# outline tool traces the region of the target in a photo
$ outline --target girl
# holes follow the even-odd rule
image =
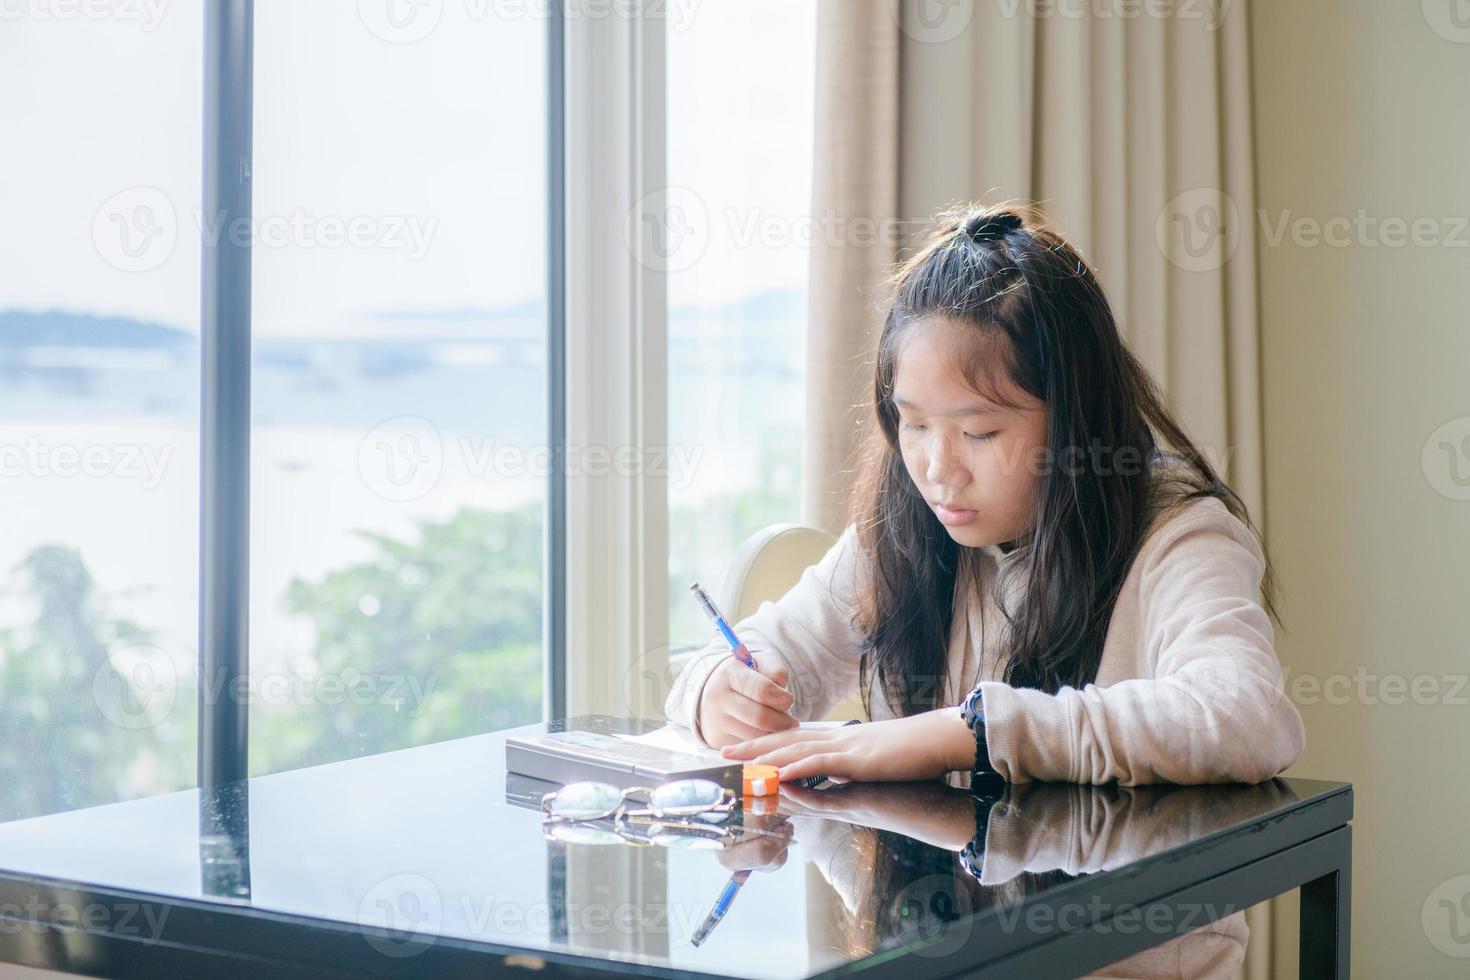
[[[1001,206],[944,214],[921,249],[898,270],[877,352],[873,394],[877,428],[853,501],[853,523],[790,592],[735,626],[760,666],[754,672],[713,643],[679,676],[665,706],[668,716],[732,759],[776,764],[783,780],[823,774],[847,780],[908,780],[986,767],[1008,780],[1139,783],[1263,782],[1294,762],[1304,748],[1303,721],[1284,693],[1269,614],[1273,589],[1268,563],[1242,503],[1185,434],[1141,365],[1125,347],[1093,269],[1031,208]],[[798,728],[796,720],[821,718],[857,687],[871,723],[826,729]]]

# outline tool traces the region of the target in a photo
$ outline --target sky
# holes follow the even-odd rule
[[[257,336],[351,336],[365,318],[385,311],[493,309],[541,299],[545,272],[544,0],[256,0],[254,329]],[[7,151],[0,155],[0,309],[62,309],[139,318],[198,332],[200,235],[226,233],[200,212],[202,15],[198,0],[100,0],[84,12],[59,0],[6,0],[0,15],[0,123]],[[675,306],[717,306],[752,294],[804,287],[806,251],[790,239],[809,206],[815,0],[669,0],[669,184],[694,193],[709,225],[709,243],[697,262],[670,274],[670,303]]]

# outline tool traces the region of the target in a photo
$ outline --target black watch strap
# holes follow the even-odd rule
[[[978,685],[966,698],[962,711],[962,716],[974,735],[976,746],[975,762],[972,768],[972,778],[994,771],[989,756],[981,689]]]
[[[967,872],[978,881],[981,877],[990,815],[993,808],[1005,794],[1007,784],[993,773],[972,782],[971,791],[974,804],[976,829],[974,835],[961,851],[959,857],[960,862]]]

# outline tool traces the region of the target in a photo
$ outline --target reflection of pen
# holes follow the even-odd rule
[[[830,778],[822,774],[817,776],[804,777],[793,780],[794,784],[805,789],[813,789]],[[861,723],[858,719],[849,719],[843,723],[842,727]]]
[[[726,914],[740,888],[751,874],[750,869],[735,871],[725,886],[711,911],[692,936],[691,944],[697,947],[703,943]]]
[[[708,593],[696,581],[689,586],[690,590],[706,615],[711,620],[730,646],[734,656],[748,667],[758,669],[755,660],[746,647],[738,638]]]

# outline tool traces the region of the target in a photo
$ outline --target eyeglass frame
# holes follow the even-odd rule
[[[691,778],[671,781],[658,787],[635,786],[618,789],[620,796],[618,803],[611,810],[596,816],[573,817],[554,814],[551,809],[552,803],[559,794],[575,786],[599,784],[614,785],[601,780],[582,780],[566,784],[557,789],[543,794],[540,805],[544,821],[554,821],[570,823],[583,823],[610,818],[618,819],[637,816],[680,819],[700,817],[713,813],[728,815],[734,808],[739,799],[730,787],[721,787],[721,798],[718,803],[692,812],[683,813],[661,812],[652,806],[652,794],[662,788],[684,782],[700,781]],[[649,807],[633,809],[627,808],[629,797],[636,793],[643,793],[649,796]]]

